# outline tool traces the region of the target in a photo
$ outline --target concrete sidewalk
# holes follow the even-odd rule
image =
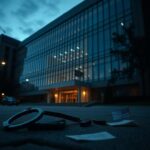
[[[150,135],[150,106],[129,106],[131,113],[131,117],[140,125],[137,127],[117,127],[103,126],[92,124],[92,126],[84,128],[75,123],[68,122],[68,126],[64,130],[54,131],[49,130],[43,131],[31,131],[24,129],[16,131],[8,132],[4,131],[2,127],[2,121],[6,120],[12,115],[28,107],[28,106],[21,105],[19,106],[0,106],[0,138],[1,136],[0,145],[0,150],[25,150],[29,149],[40,150],[52,150],[61,149],[65,150],[70,149],[78,150],[82,149],[86,150],[90,149],[91,150],[100,150],[98,149],[107,150],[146,150],[150,150],[150,141],[149,143]],[[111,121],[112,117],[111,116],[111,112],[116,109],[125,107],[127,106],[94,106],[90,107],[62,106],[37,106],[45,110],[49,110],[63,113],[76,116],[82,119],[98,119],[102,120]],[[66,135],[80,134],[89,133],[101,132],[106,131],[110,133],[116,137],[116,139],[102,141],[88,142],[77,142],[66,137]],[[47,122],[53,119],[46,116],[40,121]]]

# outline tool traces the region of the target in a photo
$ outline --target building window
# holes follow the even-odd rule
[[[115,19],[116,13],[115,4],[115,0],[110,0],[110,19],[113,20]]]
[[[89,18],[88,16],[89,24],[88,23],[89,27],[92,26],[92,21],[93,23],[92,19],[93,21],[92,16],[92,8],[90,8],[88,14]]]
[[[109,15],[108,2],[104,2],[104,21],[108,21],[107,20],[109,16]]]
[[[121,17],[123,14],[122,15],[123,11],[123,5],[122,0],[116,0],[117,9],[117,13],[118,17]]]

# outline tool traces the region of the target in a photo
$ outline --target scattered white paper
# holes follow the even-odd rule
[[[135,120],[120,120],[122,121],[111,122],[107,122],[107,125],[114,126],[118,126],[131,125],[138,125],[133,121]]]
[[[118,109],[112,112],[112,117],[113,121],[117,121],[125,119],[129,119],[130,117],[130,110],[127,106],[127,108]]]
[[[82,140],[87,141],[94,141],[103,140],[107,140],[116,138],[116,137],[109,133],[104,131],[105,132],[100,132],[88,134],[73,135],[66,135],[67,137],[78,141],[84,141]]]

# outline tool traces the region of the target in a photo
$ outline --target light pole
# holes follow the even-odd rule
[[[0,75],[1,81],[0,79],[1,87],[0,88],[3,88],[0,90],[5,91],[5,88],[3,86],[5,85],[5,81],[3,79],[3,68],[6,64],[6,62],[5,61],[1,61],[0,64]],[[4,97],[5,95],[5,93],[3,91],[1,94],[1,97]]]

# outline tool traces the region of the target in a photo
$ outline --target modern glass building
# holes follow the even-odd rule
[[[22,42],[17,53],[18,59],[16,63],[16,72],[15,70],[16,83],[19,79],[18,87],[20,96],[37,101],[40,100],[51,103],[65,103],[88,102],[92,100],[96,100],[101,101],[108,81],[111,76],[111,71],[115,69],[122,69],[128,66],[119,59],[111,55],[110,56],[110,51],[113,46],[112,35],[114,32],[119,33],[123,33],[122,26],[128,26],[131,24],[135,24],[135,31],[138,31],[137,35],[143,34],[143,29],[141,13],[140,0],[86,0],[81,3],[46,26]],[[126,79],[121,79],[114,87],[114,94],[119,95],[139,95],[138,79],[136,79],[129,81]]]

